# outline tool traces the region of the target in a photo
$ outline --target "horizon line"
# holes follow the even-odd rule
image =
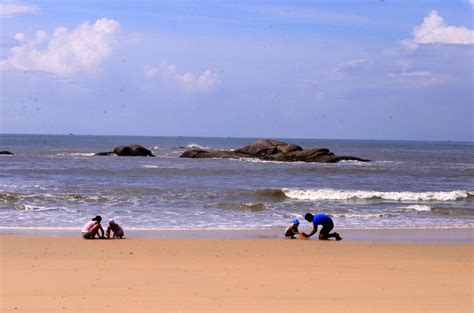
[[[87,136],[110,137],[153,137],[176,138],[217,138],[224,139],[228,138],[237,139],[279,139],[302,140],[340,140],[369,141],[394,141],[417,142],[438,142],[469,143],[474,143],[474,140],[467,141],[463,140],[455,140],[447,139],[443,140],[439,139],[379,139],[357,138],[325,138],[303,137],[281,137],[277,136],[273,137],[259,136],[261,137],[247,136],[212,136],[178,135],[143,135],[113,134],[88,134],[78,133],[80,134],[72,133],[6,133],[0,132],[0,136],[3,135],[21,135],[44,136]]]

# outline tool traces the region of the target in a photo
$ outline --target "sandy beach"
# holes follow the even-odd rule
[[[315,240],[239,239],[136,238],[120,240],[99,240],[87,241],[80,238],[69,238],[1,236],[1,312],[282,312],[287,311],[316,312],[326,310],[334,312],[473,312],[473,243],[447,244],[385,243],[355,242],[323,242]]]

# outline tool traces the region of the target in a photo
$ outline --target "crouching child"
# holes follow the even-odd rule
[[[106,233],[106,238],[110,238],[111,231],[113,233],[112,238],[118,238],[122,239],[124,236],[124,232],[121,226],[118,224],[112,219],[110,220],[109,221],[109,225],[107,226]]]
[[[298,228],[300,224],[298,219],[294,219],[292,224],[286,229],[285,234],[284,234],[286,238],[292,239],[296,239],[296,236],[302,234],[302,232],[300,232]]]

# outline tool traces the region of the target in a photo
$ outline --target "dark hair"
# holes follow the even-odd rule
[[[312,221],[313,217],[314,216],[310,213],[306,213],[304,217],[305,219],[306,220],[310,222]]]
[[[92,221],[96,221],[100,223],[102,219],[103,218],[99,215],[95,216],[97,217],[92,218]]]

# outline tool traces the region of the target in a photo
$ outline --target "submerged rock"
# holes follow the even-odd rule
[[[100,152],[98,153],[93,154],[96,156],[107,156],[115,153],[113,152]]]
[[[265,140],[259,140],[244,147],[236,150],[228,151],[214,150],[192,149],[186,151],[179,157],[188,158],[257,158],[263,160],[290,162],[294,162],[298,161],[303,162],[311,162],[334,163],[344,160],[352,160],[364,162],[369,162],[369,160],[350,156],[337,156],[328,149],[327,148],[313,149],[309,149],[305,150],[300,146],[266,138]]]
[[[133,144],[134,145],[123,146],[119,146],[115,147],[113,151],[109,152],[101,152],[94,154],[97,156],[106,156],[114,154],[120,156],[147,156],[154,157],[154,156],[151,151],[139,145]]]

